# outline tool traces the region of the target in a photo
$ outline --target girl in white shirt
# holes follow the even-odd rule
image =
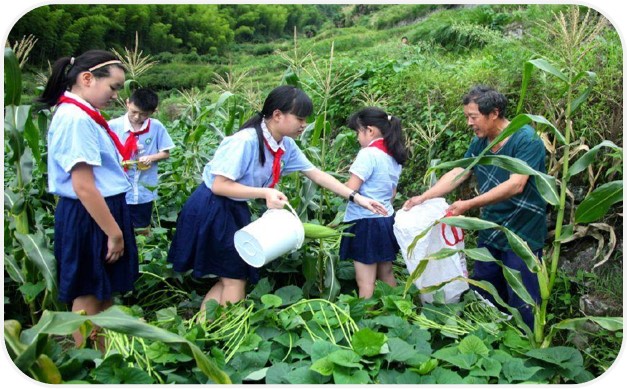
[[[343,222],[354,224],[344,231],[354,234],[352,237],[344,236],[341,241],[339,256],[341,260],[353,260],[360,297],[368,298],[372,296],[376,278],[392,286],[396,286],[392,268],[392,264],[399,250],[393,231],[394,224],[392,201],[395,196],[402,165],[407,159],[400,119],[390,115],[378,108],[371,107],[360,110],[349,118],[348,126],[357,132],[357,138],[362,148],[348,171],[352,173],[346,185],[361,194],[378,201],[384,205],[387,211],[387,215],[369,213],[349,202]]]

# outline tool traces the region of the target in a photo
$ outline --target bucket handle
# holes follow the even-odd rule
[[[294,209],[289,202],[286,202],[285,204],[297,219],[300,221],[300,219],[298,215],[297,214]]]

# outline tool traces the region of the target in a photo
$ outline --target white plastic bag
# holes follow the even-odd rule
[[[399,245],[408,270],[411,274],[421,261],[430,254],[436,253],[443,248],[464,249],[463,234],[460,229],[448,225],[437,224],[422,238],[418,241],[410,257],[408,257],[408,248],[416,236],[431,226],[438,219],[444,217],[448,205],[444,198],[434,198],[413,207],[408,211],[400,210],[395,214],[394,233]],[[459,276],[468,277],[468,273],[464,254],[460,252],[444,259],[430,261],[423,273],[414,283],[418,289],[420,289],[446,281]],[[468,283],[458,280],[447,284],[441,289],[444,293],[444,298],[446,303],[458,302],[461,294],[468,289]],[[420,295],[422,303],[433,303],[433,293]]]

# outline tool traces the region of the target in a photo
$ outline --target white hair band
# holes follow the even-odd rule
[[[107,61],[94,66],[88,69],[91,72],[98,69],[108,65],[115,64],[121,64],[123,63],[119,60],[109,60],[111,61]]]

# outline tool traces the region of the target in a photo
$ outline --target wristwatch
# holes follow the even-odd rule
[[[355,195],[359,193],[358,192],[354,190],[354,191],[349,194],[348,199],[350,202],[354,202],[355,196]]]

